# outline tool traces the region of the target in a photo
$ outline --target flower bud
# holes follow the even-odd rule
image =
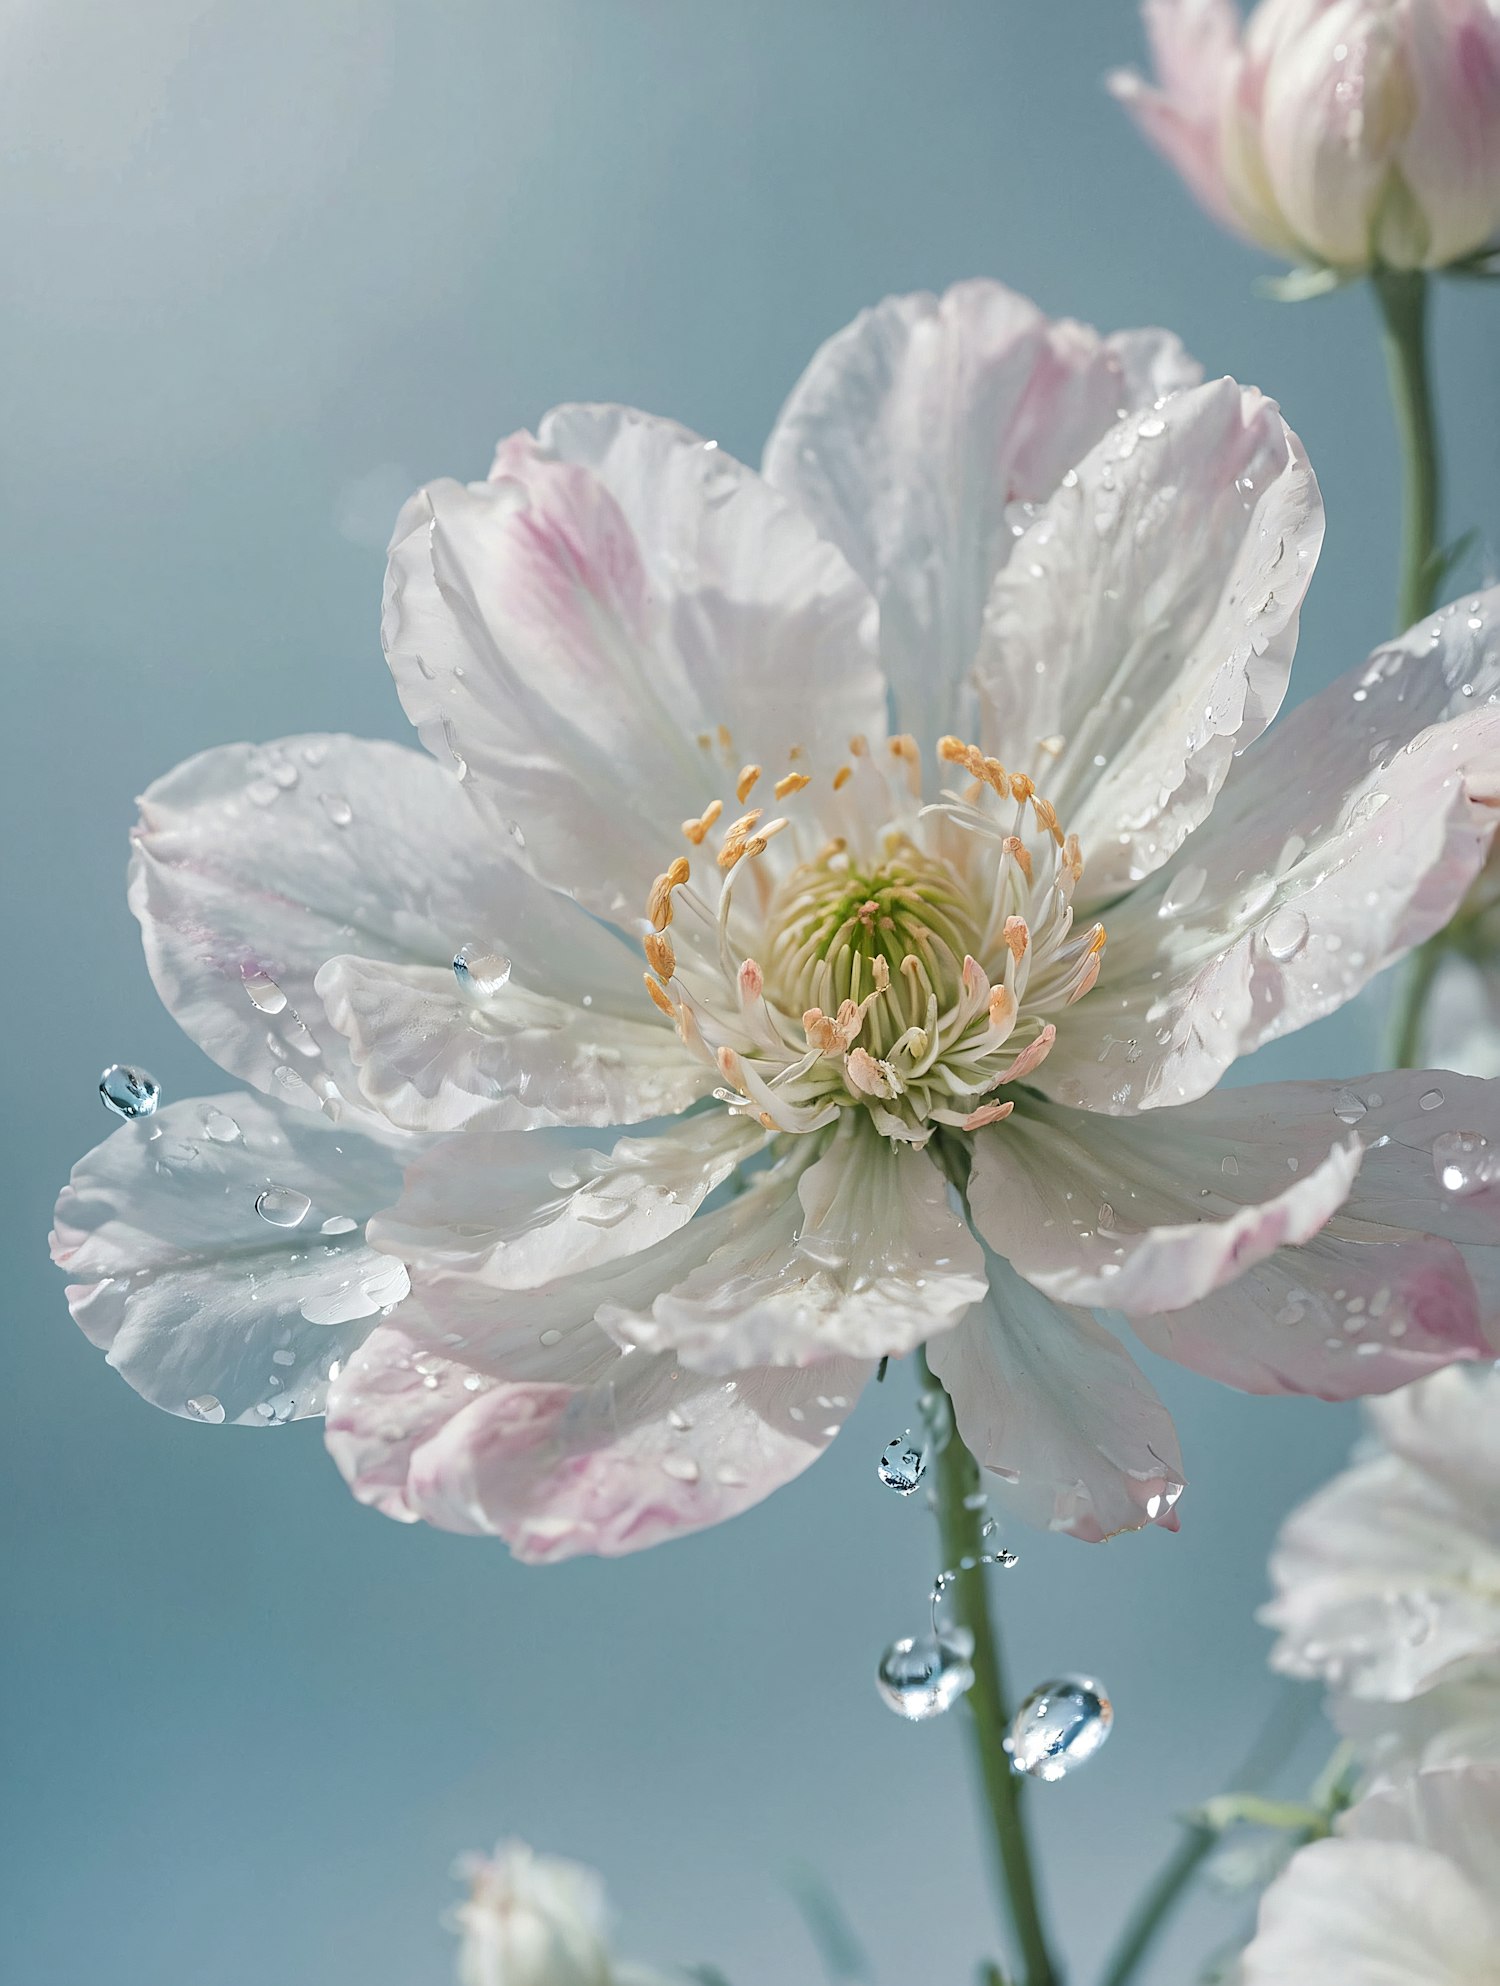
[[[1484,249],[1500,226],[1500,0],[1262,0],[1243,24],[1231,0],[1144,0],[1143,12],[1159,78],[1155,87],[1131,70],[1110,77],[1110,88],[1214,217],[1275,253],[1351,274],[1378,264],[1400,269],[1442,268]]]

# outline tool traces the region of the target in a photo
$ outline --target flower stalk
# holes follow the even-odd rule
[[[953,1588],[955,1616],[973,1637],[974,1686],[967,1696],[975,1760],[990,1825],[999,1893],[1013,1930],[1022,1966],[1017,1986],[1060,1986],[1061,1974],[1053,1958],[1043,1917],[1023,1807],[1023,1782],[1013,1771],[1003,1743],[1011,1720],[1000,1641],[992,1615],[983,1569],[963,1572]],[[937,1457],[936,1503],[944,1563],[956,1566],[983,1553],[980,1470],[954,1426]],[[941,1385],[919,1353],[923,1384],[941,1392]]]
[[[1403,466],[1403,515],[1396,634],[1403,632],[1430,613],[1442,568],[1438,547],[1440,500],[1440,459],[1428,353],[1428,279],[1422,271],[1375,268],[1370,280],[1382,317],[1384,350]]]

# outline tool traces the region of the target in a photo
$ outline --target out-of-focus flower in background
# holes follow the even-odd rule
[[[1327,1683],[1333,1719],[1370,1761],[1419,1756],[1428,1761],[1460,1754],[1500,1757],[1500,1371],[1448,1369],[1366,1407],[1373,1436],[1352,1467],[1318,1491],[1285,1522],[1269,1566],[1276,1594],[1260,1617],[1280,1633],[1272,1664],[1286,1673]],[[1500,1205],[1500,1185],[1491,1181],[1473,1196],[1480,1204]]]
[[[672,1986],[671,1976],[616,1959],[611,1949],[603,1883],[594,1871],[566,1859],[539,1855],[523,1841],[502,1842],[491,1856],[472,1854],[460,1859],[457,1872],[469,1885],[469,1895],[449,1913],[460,1942],[457,1971],[460,1986]]]
[[[1441,948],[1435,958],[1433,979],[1421,1016],[1419,1061],[1490,1080],[1500,1077],[1500,864],[1493,852],[1443,936]],[[1494,1163],[1500,1174],[1499,1153]]]
[[[1500,1944],[1500,1762],[1454,1761],[1383,1781],[1339,1819],[1334,1835],[1301,1848],[1262,1898],[1257,1934],[1240,1961],[1240,1986],[1492,1986]]]
[[[1353,275],[1378,263],[1395,269],[1444,268],[1486,249],[1500,224],[1500,14],[1493,0],[1263,0],[1243,22],[1232,0],[1146,0],[1143,10],[1157,73],[1153,83],[1131,69],[1115,73],[1109,86],[1213,217],[1277,255]]]

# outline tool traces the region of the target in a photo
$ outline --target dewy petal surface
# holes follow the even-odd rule
[[[1105,903],[1162,864],[1209,811],[1235,754],[1262,732],[1281,704],[1296,647],[1299,609],[1323,540],[1323,506],[1304,452],[1273,401],[1223,378],[1121,421],[1069,474],[1016,545],[989,601],[976,670],[985,750],[1035,775],[1086,851],[1078,908]]]
[[[765,473],[837,544],[880,601],[880,658],[892,685],[898,728],[913,732],[926,753],[944,731],[973,736],[967,686],[994,577],[1011,554],[1019,504],[1040,503],[1121,415],[1197,381],[1200,371],[1169,334],[1145,330],[1106,338],[1072,321],[1051,322],[1031,303],[993,282],[972,281],[945,292],[888,298],[826,342],[794,389],[766,446]]]
[[[823,1451],[850,1407],[869,1368],[845,1360],[807,1372],[768,1369],[714,1380],[682,1369],[673,1358],[619,1353],[594,1383],[579,1387],[544,1381],[502,1383],[431,1352],[392,1323],[374,1334],[334,1385],[328,1419],[327,1444],[357,1497],[396,1517],[457,1531],[500,1536],[523,1561],[548,1563],[582,1553],[618,1556],[734,1516],[801,1472]]]
[[[1234,766],[1208,819],[1169,863],[1109,911],[1106,965],[1098,985],[1070,1016],[1035,1084],[1058,1100],[1105,1112],[1130,1112],[1202,1096],[1237,1057],[1340,1006],[1377,972],[1447,922],[1486,857],[1500,800],[1500,591],[1466,604],[1445,608],[1283,719]]]
[[[1348,1196],[1364,1155],[1360,1138],[1327,1113],[1324,1149],[1291,1175],[1276,1124],[1251,1091],[1222,1091],[1197,1104],[1116,1121],[1030,1102],[994,1131],[976,1137],[969,1191],[971,1213],[986,1242],[1040,1289],[1060,1302],[1106,1307],[1132,1315],[1182,1308],[1213,1292],[1285,1245],[1305,1242],[1322,1229]]]
[[[514,849],[483,819],[457,780],[419,752],[382,742],[304,735],[263,747],[232,744],[187,760],[146,791],[134,840],[130,892],[156,989],[181,1025],[222,1067],[280,1099],[314,1109],[333,1095],[349,1110],[371,1115],[346,1044],[313,988],[319,970],[335,953],[364,952],[366,977],[403,967],[453,981],[452,960],[460,945],[476,941],[511,957],[516,994],[528,983],[546,990],[560,1014],[589,996],[599,1028],[621,1014],[638,1023],[642,1006],[635,954],[561,895],[542,889],[510,859]],[[469,1031],[463,1044],[477,1056],[482,1038]]]
[[[950,1203],[945,1178],[928,1154],[882,1140],[861,1110],[845,1113],[825,1149],[767,1220],[741,1226],[683,1280],[665,1290],[644,1310],[623,1302],[604,1306],[599,1321],[622,1342],[653,1350],[673,1349],[686,1366],[716,1375],[759,1364],[804,1365],[845,1355],[866,1359],[903,1353],[951,1326],[985,1291],[982,1252]]]
[[[1085,1311],[1056,1305],[997,1258],[991,1258],[989,1299],[927,1347],[928,1362],[951,1396],[959,1433],[984,1469],[999,1475],[1008,1487],[991,1495],[996,1511],[1011,1508],[1032,1524],[1095,1541],[1155,1521],[1177,1529],[1173,1508],[1184,1482],[1176,1434],[1166,1409],[1123,1345]]]
[[[511,826],[522,860],[598,914],[615,920],[639,917],[651,881],[683,847],[676,824],[697,815],[746,762],[785,772],[795,746],[837,764],[852,733],[883,737],[885,695],[873,652],[873,604],[841,555],[755,473],[677,425],[619,408],[561,408],[539,430],[503,441],[485,484],[433,483],[404,508],[391,548],[384,622],[385,647],[407,714],[439,761],[459,768],[494,821]]]
[[[404,1266],[366,1246],[365,1221],[400,1191],[403,1144],[378,1141],[243,1092],[167,1105],[154,1116],[124,1125],[79,1162],[57,1203],[52,1256],[71,1278],[67,1295],[75,1320],[133,1388],[158,1407],[189,1418],[263,1426],[321,1413],[329,1374],[410,1287]]]

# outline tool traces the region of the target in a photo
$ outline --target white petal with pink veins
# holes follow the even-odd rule
[[[263,747],[232,745],[205,752],[179,766],[147,789],[134,839],[130,892],[156,989],[181,1025],[221,1066],[279,1099],[314,1109],[331,1098],[352,1112],[368,1114],[346,1046],[312,987],[319,968],[334,954],[356,950],[397,963],[450,970],[457,948],[475,940],[505,949],[522,981],[537,975],[550,994],[576,1004],[587,993],[597,1013],[640,1015],[642,1002],[637,957],[564,897],[542,889],[517,868],[458,782],[422,754],[390,743],[304,735]]]
[[[893,686],[899,728],[915,732],[925,751],[946,731],[973,732],[964,703],[989,589],[1014,544],[1015,505],[1041,502],[1119,417],[1199,379],[1199,369],[1166,332],[1134,332],[1107,339],[1072,321],[1051,322],[1028,301],[990,281],[960,283],[940,298],[925,294],[886,299],[826,342],[787,401],[765,452],[765,471],[843,551],[879,599],[881,659]]]
[[[1348,1399],[1401,1387],[1439,1367],[1492,1354],[1472,1279],[1457,1246],[1421,1235],[1391,1242],[1341,1239],[1330,1227],[1304,1246],[1279,1250],[1203,1301],[1152,1317],[1134,1316],[1134,1330],[1151,1349],[1213,1379],[1256,1393],[1304,1393],[1327,1399]]]
[[[1300,605],[1321,548],[1324,511],[1307,459],[1273,402],[1224,378],[1122,421],[1079,463],[1020,539],[989,600],[977,666],[983,747],[1009,766],[1031,773],[1083,845],[1085,864],[1078,905],[1105,903],[1165,861],[1210,809],[1234,755],[1262,732],[1282,702],[1295,649]]]
[[[68,1301],[78,1324],[133,1387],[152,1403],[189,1419],[263,1426],[321,1413],[329,1374],[409,1290],[405,1266],[365,1245],[365,1219],[400,1193],[402,1159],[421,1145],[378,1141],[242,1093],[167,1105],[153,1117],[123,1126],[79,1162],[57,1203],[52,1256],[69,1275]]]
[[[1108,88],[1126,107],[1144,135],[1177,170],[1205,209],[1226,225],[1244,233],[1244,224],[1229,198],[1220,161],[1221,120],[1237,63],[1240,18],[1231,0],[1147,0],[1143,10],[1160,88],[1150,86],[1136,71],[1116,71],[1108,79]]]
[[[1041,1290],[1061,1302],[1109,1308],[1130,1315],[1180,1308],[1208,1295],[1284,1245],[1305,1242],[1322,1229],[1347,1197],[1361,1164],[1362,1141],[1330,1117],[1323,1150],[1293,1176],[1272,1129],[1258,1140],[1242,1092],[1221,1092],[1200,1104],[1117,1121],[1032,1103],[974,1144],[968,1197],[974,1221],[987,1243]]]
[[[370,1225],[371,1242],[426,1275],[469,1276],[494,1291],[533,1289],[634,1255],[669,1237],[694,1217],[705,1198],[766,1140],[759,1126],[719,1110],[686,1119],[654,1135],[622,1138],[607,1152],[537,1133],[493,1136],[477,1133],[443,1141],[408,1169],[399,1202]]]
[[[1036,1085],[1061,1101],[1111,1113],[1151,1108],[1203,1095],[1235,1058],[1340,1006],[1380,970],[1446,923],[1486,858],[1500,805],[1500,597],[1499,590],[1467,605],[1446,608],[1285,717],[1232,770],[1211,814],[1172,860],[1107,914],[1108,944],[1098,985],[1069,1015]]]
[[[931,1341],[926,1356],[951,1397],[960,1435],[985,1470],[998,1474],[1009,1487],[990,1491],[995,1510],[1015,1509],[1029,1522],[1094,1541],[1155,1521],[1176,1530],[1175,1505],[1183,1486],[1181,1456],[1170,1415],[1124,1347],[1085,1311],[1056,1305],[999,1260],[990,1259],[991,1297],[951,1331]]]
[[[316,990],[331,1025],[347,1044],[363,1098],[393,1125],[430,1132],[630,1123],[683,1111],[713,1088],[714,1072],[690,1054],[641,989],[639,973],[633,974],[629,1016],[553,997],[547,991],[546,965],[538,965],[536,986],[523,985],[518,971],[491,993],[477,996],[461,988],[452,968],[344,956],[331,959],[317,973]]]
[[[747,762],[786,772],[793,747],[842,756],[851,733],[883,735],[885,691],[873,659],[872,602],[839,553],[752,471],[677,425],[619,408],[565,408],[547,419],[538,439],[518,434],[502,444],[486,484],[436,483],[410,500],[397,524],[388,577],[383,639],[406,711],[441,764],[456,765],[497,824],[514,823],[523,860],[597,913],[616,920],[640,916],[651,881],[683,847],[676,824],[699,814]]]
[[[800,1175],[796,1200],[786,1196],[769,1219],[742,1227],[687,1276],[642,1308],[623,1300],[600,1309],[599,1322],[621,1342],[653,1351],[671,1349],[694,1370],[720,1374],[753,1364],[802,1365],[846,1355],[862,1358],[898,1355],[951,1326],[986,1289],[980,1248],[949,1203],[947,1182],[929,1155],[879,1138],[862,1111],[845,1113],[822,1155]]]
[[[585,1552],[614,1557],[723,1520],[753,1505],[816,1460],[846,1416],[870,1368],[841,1360],[811,1373],[761,1370],[715,1380],[680,1369],[673,1359],[618,1352],[596,1382],[582,1387],[548,1381],[498,1382],[430,1351],[390,1325],[375,1333],[335,1383],[328,1418],[327,1443],[356,1496],[396,1516],[426,1521],[440,1528],[502,1537],[522,1560],[548,1563]]]

